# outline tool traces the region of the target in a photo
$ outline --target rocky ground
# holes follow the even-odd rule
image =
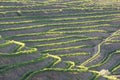
[[[114,5],[108,2],[104,3],[95,1],[93,2],[90,0],[59,0],[61,1],[53,0],[32,0],[20,1],[0,0],[0,44],[0,80],[119,80],[120,70],[120,39],[120,16],[119,1],[114,3]]]

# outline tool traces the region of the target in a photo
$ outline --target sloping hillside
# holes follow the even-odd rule
[[[119,0],[115,2],[109,3],[108,1],[104,2],[101,0],[58,0],[4,0],[0,0],[0,44],[0,80],[119,80],[120,70],[120,11]]]

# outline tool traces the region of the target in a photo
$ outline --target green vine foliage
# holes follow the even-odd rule
[[[101,78],[108,80],[119,80],[118,74],[120,76],[120,61],[119,63],[120,57],[120,23],[119,25],[120,19],[119,20],[120,13],[120,9],[118,3],[114,2],[115,5],[106,3],[106,0],[105,0],[104,4],[101,2],[96,2],[93,0],[71,0],[67,1],[63,0],[44,0],[46,1],[38,0],[40,1],[34,0],[0,0],[0,80],[31,80],[42,79],[41,75],[45,76],[55,72],[56,76],[59,71],[62,75],[59,80],[68,80],[72,79],[77,80],[101,80]],[[57,80],[57,78],[53,79],[54,75],[50,77],[49,76],[49,80]],[[76,75],[72,77],[68,75]]]

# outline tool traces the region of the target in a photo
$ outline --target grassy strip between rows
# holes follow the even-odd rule
[[[98,16],[102,15],[100,16],[105,15],[103,16],[107,15],[105,16],[110,15],[119,14],[120,12],[120,11],[118,11],[114,10],[116,11],[111,10],[113,11],[108,10],[110,11],[105,10],[107,11],[102,12],[104,11],[98,12],[91,12],[87,13],[87,12],[82,13],[84,12],[79,13],[69,14],[65,14],[53,15],[49,15],[43,16],[45,15],[39,16],[21,16],[17,17],[19,16],[10,17],[0,18],[0,20],[11,20],[18,19],[22,19],[26,18],[27,19],[32,18],[32,19],[36,18],[34,19],[39,18],[44,19],[45,18],[49,19],[50,18],[59,18],[63,17],[61,18],[68,17],[74,16],[72,17],[78,16],[82,16],[80,17],[85,16],[83,17],[87,16],[86,17],[92,16],[90,17],[94,16]]]
[[[2,73],[8,70],[12,69],[23,66],[28,65],[35,63],[37,63],[44,60],[44,59],[48,58],[48,55],[44,55],[40,57],[33,60],[31,60],[19,63],[7,65],[1,65],[0,68],[0,73]]]
[[[53,24],[53,22],[58,23],[58,25],[60,21],[64,21],[63,24],[69,22],[67,21],[73,22],[74,21],[75,23],[76,20],[83,20],[81,19],[85,20],[83,19],[88,19],[88,20],[83,21],[85,22],[89,21],[89,19],[97,19],[96,21],[109,20],[109,18],[105,18],[108,16],[103,17],[105,16],[101,17],[93,16],[92,17],[90,16],[88,17],[82,17],[84,18],[80,17],[76,18],[72,17],[73,18],[68,18],[54,19],[48,19],[40,20],[42,19],[34,20],[28,20],[16,22],[0,22],[0,25],[9,25],[22,24],[32,23],[36,23],[40,22],[43,26],[46,22],[49,26],[49,24]],[[119,21],[119,18],[114,18],[111,20],[118,19]],[[117,16],[118,15],[119,17],[119,14],[115,15]],[[82,22],[84,22],[82,21],[80,21]],[[99,18],[100,18],[100,19],[99,20]],[[94,21],[95,20],[93,20],[93,21]],[[65,23],[65,21],[66,21],[66,22]]]
[[[79,73],[84,72],[88,72],[96,74],[100,76],[102,76],[108,79],[114,80],[118,80],[115,76],[109,75],[111,76],[106,75],[102,75],[101,72],[93,70],[83,69],[85,68],[81,69],[71,69],[67,68],[69,69],[59,68],[42,68],[44,69],[40,69],[35,71],[31,71],[24,75],[23,78],[19,79],[22,80],[29,80],[34,76],[40,73],[46,72],[50,71],[48,72],[52,71],[61,72],[68,72],[75,73],[73,72]],[[26,74],[30,73],[29,74],[29,75]]]
[[[81,64],[80,66],[85,66],[85,65],[99,57],[100,57],[101,46],[105,43],[106,43],[106,41],[110,40],[113,36],[119,32],[120,30],[118,30],[113,33],[108,37],[100,43],[98,44],[97,48],[97,52],[90,58]]]
[[[68,50],[72,50],[76,49],[85,48],[93,47],[93,45],[82,45],[78,46],[75,46],[62,48],[50,49],[41,51],[41,53],[46,53],[58,51]]]
[[[52,26],[68,26],[68,25],[77,25],[77,24],[92,24],[92,23],[101,23],[102,24],[108,22],[119,20],[119,18],[112,19],[110,20],[108,19],[108,20],[93,20],[93,21],[85,21],[85,22],[71,22],[71,23],[54,23],[54,24],[41,24],[41,25],[37,25],[37,26],[31,26],[28,28],[28,27],[22,27],[23,29],[29,29],[29,28],[38,28],[39,27],[39,28],[46,27],[50,26],[51,28]],[[39,34],[39,33],[29,33],[28,35],[27,34],[19,34],[19,38],[21,35],[26,35],[29,36],[30,35],[36,34],[36,35]],[[8,32],[9,30],[17,30],[17,28],[15,29],[14,28],[8,29]],[[42,34],[46,33],[46,32],[42,32]],[[5,29],[2,30],[1,31],[5,31]],[[47,33],[52,33],[52,32],[47,32]],[[20,28],[18,28],[18,30],[20,30]],[[116,25],[116,26],[119,26],[119,25]],[[94,32],[95,30],[93,30]],[[18,35],[15,35],[18,36]],[[10,36],[10,37],[12,37]],[[62,32],[61,32],[62,33]],[[41,34],[41,33],[40,33]],[[14,36],[14,35],[13,35]]]
[[[20,41],[25,43],[28,42],[26,43],[31,42],[38,42],[51,41],[64,39],[77,38],[87,38],[87,36],[81,35],[71,35],[69,36],[58,37],[52,38],[39,39],[32,39],[26,40],[22,40]]]
[[[98,67],[108,62],[109,59],[110,61],[110,59],[113,55],[117,54],[116,51],[117,50],[113,51],[109,53],[107,53],[106,57],[104,57],[101,61],[94,65],[90,66],[89,67],[89,68],[93,68]]]
[[[53,43],[47,44],[43,44],[32,46],[37,48],[40,47],[44,47],[53,46],[64,45],[74,43],[82,41],[94,40],[98,40],[102,38],[96,37],[89,37],[91,38],[87,37],[89,38],[83,38],[79,39],[71,40],[64,42]]]
[[[13,11],[8,11],[2,12],[4,11],[0,12],[0,14],[5,14],[3,15],[10,13],[19,13],[20,14],[25,13],[38,12],[53,12],[51,13],[56,12],[66,11],[75,10],[92,10],[96,7],[87,7],[79,8],[81,7],[77,7],[73,8],[62,8],[58,9],[60,8],[56,9],[47,9],[33,10],[27,10],[15,11],[17,10]]]
[[[60,31],[54,32],[45,32],[33,33],[25,34],[21,34],[10,36],[5,37],[4,39],[8,39],[18,37],[31,36],[37,36],[49,34],[60,34],[58,35],[62,34],[60,35],[67,34],[76,34],[80,33],[78,34],[89,33],[97,33],[95,32],[106,33],[110,31],[102,30],[85,30],[83,31],[73,31],[69,32],[71,31],[66,32],[68,31],[64,32],[66,31],[62,32],[58,32]]]
[[[0,9],[9,9],[22,8],[28,8],[41,7],[51,5],[57,5],[55,4],[59,5],[63,5],[64,6],[69,5],[69,6],[76,3],[80,3],[81,5],[86,4],[88,3],[85,3],[89,1],[73,1],[60,3],[51,3],[46,1],[44,2],[37,2],[37,4],[34,5],[34,3],[36,3],[36,1],[32,1],[33,4],[32,5],[18,6],[0,6]]]

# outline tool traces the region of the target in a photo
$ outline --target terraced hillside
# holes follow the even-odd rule
[[[0,80],[120,80],[120,11],[119,0],[113,4],[109,3],[102,4],[98,4],[97,0],[58,0],[60,1],[54,0],[0,0],[0,58]]]

